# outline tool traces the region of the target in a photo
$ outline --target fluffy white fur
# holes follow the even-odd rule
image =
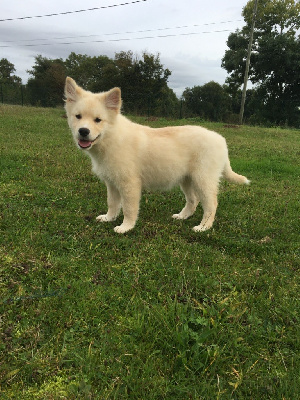
[[[155,190],[167,190],[176,185],[180,186],[186,198],[186,204],[180,213],[172,215],[176,219],[185,219],[193,215],[200,201],[204,211],[202,220],[199,225],[193,227],[194,231],[204,231],[210,228],[213,224],[217,207],[217,197],[219,181],[222,176],[229,181],[241,184],[250,184],[247,178],[232,171],[225,139],[217,133],[198,126],[184,126],[160,128],[156,129],[134,123],[120,114],[121,102],[121,92],[119,88],[114,88],[108,92],[100,93],[92,93],[84,90],[77,85],[74,80],[68,77],[65,84],[66,110],[69,124],[76,144],[91,157],[93,172],[107,185],[107,194],[108,210],[106,214],[97,216],[97,220],[102,222],[113,221],[117,218],[122,207],[124,218],[123,223],[113,229],[119,233],[125,233],[134,227],[137,220],[142,189]]]

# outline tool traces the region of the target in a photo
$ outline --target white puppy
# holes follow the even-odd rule
[[[225,139],[217,133],[198,126],[188,126],[168,127],[155,129],[131,122],[120,113],[121,103],[121,92],[119,88],[115,88],[107,92],[101,93],[92,93],[79,87],[74,80],[68,77],[65,84],[66,110],[69,124],[76,144],[91,157],[93,172],[107,185],[108,212],[97,217],[98,221],[114,221],[118,216],[122,207],[124,218],[123,223],[113,229],[119,233],[125,233],[134,227],[137,220],[142,189],[156,189],[167,190],[176,185],[180,186],[186,198],[186,204],[179,214],[174,214],[172,218],[185,219],[193,215],[200,201],[204,212],[201,223],[194,227],[194,231],[204,231],[210,228],[213,224],[217,207],[217,197],[219,181],[222,176],[227,180],[241,184],[249,184],[248,179],[241,175],[236,174],[231,168]]]

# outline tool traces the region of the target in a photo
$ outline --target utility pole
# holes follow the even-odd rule
[[[23,90],[23,86],[21,83],[20,87],[21,91],[21,101],[23,107],[24,105],[24,97]]]
[[[255,0],[253,15],[249,41],[247,58],[244,79],[244,83],[242,95],[241,105],[239,117],[239,124],[242,125],[243,121],[244,110],[246,95],[247,86],[249,69],[251,52],[252,48],[253,38],[254,29],[255,25],[257,10],[258,0]]]

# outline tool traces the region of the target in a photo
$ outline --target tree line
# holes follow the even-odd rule
[[[154,115],[172,116],[179,107],[179,101],[174,92],[167,84],[171,71],[162,65],[159,56],[145,52],[140,56],[134,55],[131,51],[116,53],[113,59],[103,55],[93,57],[72,52],[66,59],[50,59],[39,55],[35,57],[35,63],[29,73],[30,77],[23,91],[29,104],[46,107],[54,107],[63,103],[62,96],[66,76],[71,76],[81,86],[90,91],[99,92],[108,90],[115,86],[121,87],[125,113],[145,114],[150,112]],[[16,67],[7,60],[3,58],[0,62],[0,83],[5,84],[17,87],[21,83],[15,79],[12,79]]]
[[[86,55],[72,53],[65,59],[50,59],[39,55],[35,57],[35,63],[29,73],[30,77],[26,85],[22,86],[20,78],[15,75],[15,66],[6,59],[0,60],[0,100],[5,101],[8,97],[14,103],[17,91],[26,103],[48,107],[54,107],[62,104],[62,94],[66,75],[73,77],[84,88],[95,92],[104,91],[116,86],[121,86],[125,113],[171,117],[200,117],[207,120],[236,123],[238,119],[250,31],[253,18],[254,0],[249,0],[242,13],[245,23],[243,28],[230,34],[227,41],[227,49],[222,60],[222,67],[229,73],[224,86],[212,81],[200,86],[185,89],[179,100],[167,83],[172,71],[162,65],[159,54],[155,55],[145,52],[140,55],[135,55],[130,51],[116,53],[113,59],[103,55],[91,57]],[[258,12],[256,16],[253,46],[250,64],[249,77],[253,87],[247,91],[244,119],[249,123],[272,125],[284,125],[300,127],[300,3],[296,0],[259,0]]]

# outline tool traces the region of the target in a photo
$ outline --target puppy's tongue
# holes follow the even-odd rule
[[[90,147],[92,143],[91,141],[79,140],[78,143],[81,148],[86,148]]]

